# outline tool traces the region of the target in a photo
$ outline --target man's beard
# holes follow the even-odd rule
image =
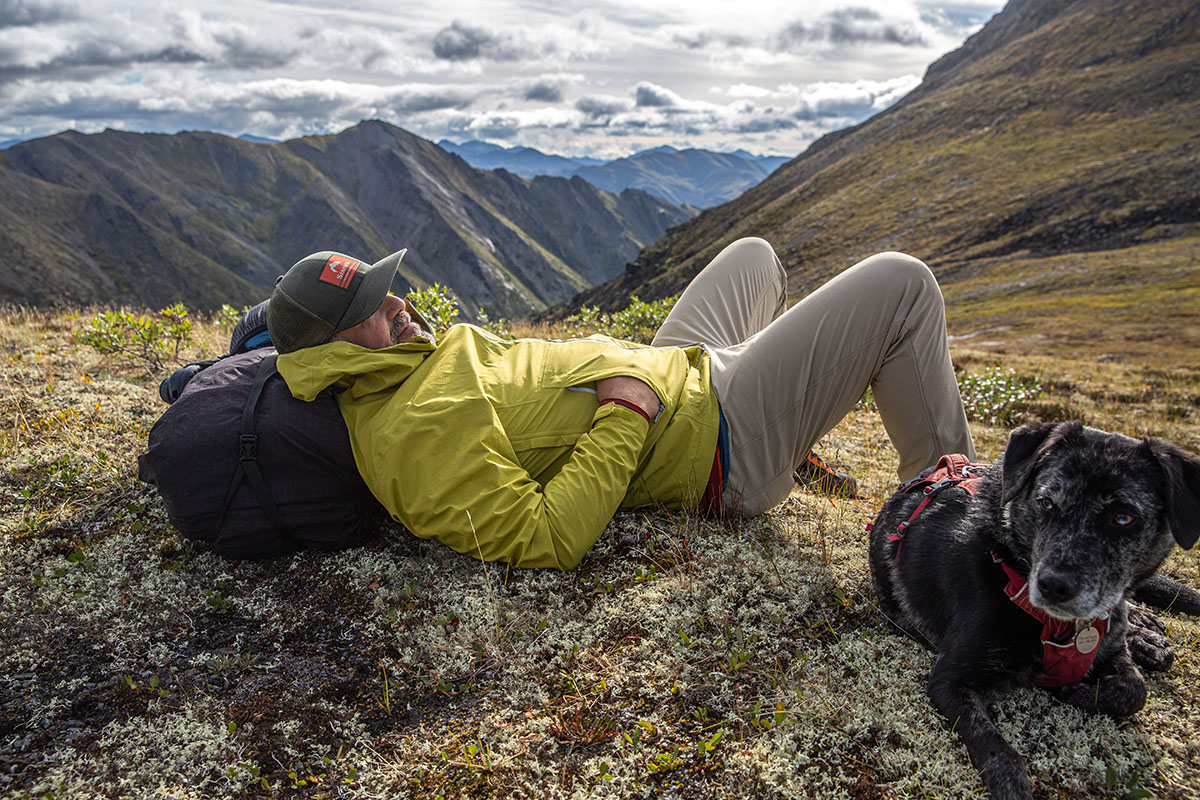
[[[418,339],[422,339],[432,342],[434,338],[431,332],[424,330],[419,323],[415,322],[407,311],[402,311],[393,318],[390,328],[390,338],[393,345],[411,342]],[[408,336],[402,339],[405,330],[411,322],[415,325],[415,329],[409,332]]]

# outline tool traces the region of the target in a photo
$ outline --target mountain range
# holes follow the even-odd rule
[[[516,147],[508,148],[476,140],[459,143],[444,139],[437,142],[439,147],[462,158],[472,166],[482,169],[503,169],[525,177],[549,176],[568,177],[581,167],[605,164],[605,160],[582,157],[570,157],[548,154],[529,147]]]
[[[461,157],[473,166],[486,169],[504,169],[526,177],[541,175],[578,176],[607,191],[619,192],[629,188],[641,189],[677,205],[707,208],[735,198],[761,181],[789,159],[785,157],[752,155],[744,150],[726,153],[695,149],[680,150],[668,145],[638,152],[626,157],[609,161],[549,155],[528,147],[506,148],[474,140],[459,144],[443,139],[437,145]]]
[[[0,299],[28,304],[117,303],[157,306],[182,299],[195,309],[260,300],[283,269],[309,252],[331,248],[369,259],[408,246],[397,289],[439,281],[455,290],[469,316],[482,307],[497,315],[564,315],[588,304],[615,311],[636,294],[646,301],[675,294],[724,246],[740,236],[763,236],[777,248],[796,298],[871,252],[899,248],[928,262],[943,285],[952,332],[962,336],[1006,326],[1025,339],[1044,337],[1062,350],[1120,340],[1122,349],[1177,353],[1192,363],[1200,343],[1200,195],[1196,181],[1200,144],[1200,5],[1192,0],[1012,0],[982,30],[929,67],[921,85],[895,105],[858,125],[826,136],[737,198],[698,214],[633,188],[612,195],[578,176],[524,178],[507,169],[479,170],[432,143],[381,122],[365,122],[338,135],[255,143],[212,134],[142,135],[112,131],[90,136],[70,132],[14,145],[0,154],[0,245],[8,257],[0,265]],[[653,150],[625,161],[650,160]]]
[[[578,178],[544,177],[528,179],[508,172],[477,170],[431,143],[384,122],[365,122],[335,135],[307,137],[280,143],[246,141],[211,133],[141,134],[112,131],[91,135],[69,132],[17,144],[0,153],[0,245],[8,257],[0,265],[0,300],[36,305],[56,302],[123,304],[157,307],[181,300],[194,309],[255,302],[267,296],[278,275],[308,253],[328,249],[371,260],[406,246],[396,290],[439,282],[453,289],[469,318],[483,306],[492,316],[521,316],[565,300],[582,289],[612,277],[647,244],[695,213],[635,189],[609,194]]]
[[[1200,5],[1192,0],[1012,0],[983,29],[929,67],[921,85],[895,105],[856,126],[827,135],[744,195],[699,215],[644,250],[624,274],[553,311],[561,316],[587,304],[610,310],[624,306],[632,294],[648,300],[676,294],[722,247],[741,236],[760,236],[773,243],[787,271],[793,296],[801,295],[859,259],[881,250],[902,249],[928,262],[943,285],[952,326],[967,332],[995,325],[1019,326],[1021,336],[1038,336],[1055,327],[1064,347],[1086,344],[1095,337],[1147,337],[1145,347],[1193,348],[1200,346],[1200,182]]]

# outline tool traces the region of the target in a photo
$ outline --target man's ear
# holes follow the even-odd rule
[[[1200,537],[1200,458],[1172,443],[1161,439],[1147,439],[1147,443],[1163,471],[1165,484],[1163,490],[1167,520],[1174,539],[1183,549],[1190,549]]]
[[[1040,455],[1057,441],[1082,429],[1082,422],[1075,421],[1068,423],[1027,423],[1012,431],[1003,457],[1002,468],[1002,503],[1008,503],[1019,493],[1029,480]]]

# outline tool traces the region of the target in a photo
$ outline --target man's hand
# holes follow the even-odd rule
[[[652,388],[640,379],[628,376],[616,376],[609,378],[601,379],[596,382],[596,390],[598,399],[601,403],[609,399],[619,399],[631,402],[643,409],[649,419],[653,420],[659,412],[660,400]]]

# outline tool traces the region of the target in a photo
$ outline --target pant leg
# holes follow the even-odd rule
[[[786,304],[786,273],[774,251],[766,241],[758,238],[743,238],[727,246],[691,281],[654,337],[652,344],[658,346],[703,344],[711,348],[737,345],[764,328],[784,311]]]
[[[870,385],[887,432],[900,454],[899,475],[907,479],[948,451],[975,456],[947,345],[943,299],[932,274],[920,260],[898,253],[882,253],[858,263],[798,303],[745,342],[712,350],[713,382],[730,427],[731,450],[729,476],[722,502],[727,510],[751,516],[780,503],[792,489],[792,472],[819,438],[846,416]]]

